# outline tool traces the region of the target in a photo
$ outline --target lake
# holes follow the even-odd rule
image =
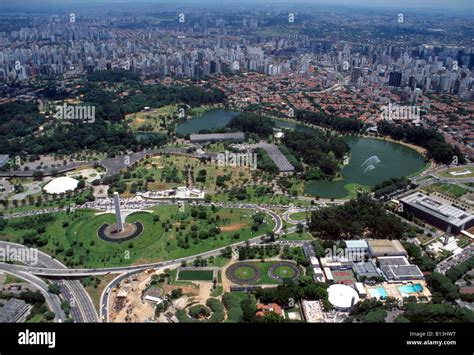
[[[423,156],[409,147],[396,143],[373,138],[350,137],[342,137],[351,148],[351,156],[348,164],[342,168],[342,179],[333,181],[311,181],[305,185],[305,194],[328,198],[343,198],[348,196],[349,192],[348,188],[352,188],[358,185],[369,187],[393,177],[399,177],[411,175],[421,170],[425,164]],[[219,110],[212,110],[201,116],[189,120],[179,125],[176,131],[182,134],[190,134],[205,129],[224,127],[232,118],[241,113],[235,111]],[[275,119],[276,127],[303,130],[311,130],[312,128],[296,123]]]
[[[182,123],[176,128],[176,132],[183,135],[195,133],[201,130],[207,129],[220,128],[226,126],[229,121],[234,117],[239,115],[241,113],[236,111],[220,110],[218,109],[209,111],[201,116],[195,117],[186,121]]]
[[[424,157],[413,149],[403,145],[396,143],[373,138],[345,137],[343,138],[350,147],[351,151],[351,156],[348,164],[342,168],[342,173],[343,179],[334,181],[313,181],[306,184],[305,189],[305,193],[324,198],[343,198],[347,196],[349,192],[347,188],[354,184],[372,187],[376,184],[394,177],[399,177],[408,176],[421,170],[425,164]]]

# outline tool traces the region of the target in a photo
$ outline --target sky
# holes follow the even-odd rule
[[[9,8],[30,6],[39,7],[43,6],[62,5],[61,7],[77,4],[102,3],[118,4],[121,3],[163,3],[177,6],[181,3],[184,5],[195,4],[199,5],[208,4],[224,4],[228,6],[233,3],[241,5],[247,3],[252,5],[277,3],[289,7],[293,4],[303,4],[324,5],[338,5],[377,8],[397,8],[423,10],[431,10],[462,11],[472,12],[474,17],[474,0],[17,0],[13,1],[7,0],[0,0],[0,9],[4,6]]]

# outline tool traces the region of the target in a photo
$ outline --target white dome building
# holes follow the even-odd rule
[[[328,290],[329,301],[335,309],[343,311],[347,311],[351,309],[359,300],[359,296],[357,292],[351,287],[346,285],[338,284],[334,284],[329,286]]]
[[[50,194],[59,194],[64,193],[69,191],[73,191],[76,189],[79,182],[78,180],[68,177],[61,177],[54,179],[44,186],[43,190],[47,193]]]

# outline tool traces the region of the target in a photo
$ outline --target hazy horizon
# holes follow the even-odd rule
[[[168,0],[141,0],[137,1],[127,0],[26,0],[18,0],[13,3],[7,3],[3,0],[0,3],[0,8],[12,10],[16,9],[23,10],[29,10],[53,7],[59,7],[93,5],[102,6],[112,4],[134,5],[159,4],[168,5],[172,7],[187,6],[194,5],[202,7],[215,6],[220,8],[225,7],[239,6],[248,4],[254,8],[259,6],[263,6],[273,4],[284,7],[299,6],[321,5],[329,7],[334,6],[354,7],[378,9],[388,9],[395,8],[411,10],[439,11],[440,10],[451,12],[468,11],[467,16],[471,10],[474,14],[474,0],[442,0],[434,2],[433,0],[328,0],[227,0],[223,2],[222,0],[180,0],[179,2]]]

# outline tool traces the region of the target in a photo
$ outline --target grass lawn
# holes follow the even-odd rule
[[[280,240],[289,240],[287,241],[296,240],[312,240],[314,239],[311,234],[307,231],[303,231],[303,233],[298,233],[296,232],[285,235],[280,236]]]
[[[458,186],[454,184],[442,183],[435,183],[425,187],[424,189],[429,192],[433,192],[435,191],[439,193],[447,195],[453,198],[458,198],[469,192],[468,190],[462,187]]]
[[[295,272],[293,269],[287,266],[283,265],[276,268],[275,267],[275,271],[274,271],[276,275],[282,278],[290,278],[294,277],[296,273]]]
[[[210,266],[223,267],[229,263],[230,259],[222,256],[218,256],[211,259],[209,261],[208,266]]]
[[[36,314],[31,318],[25,321],[25,323],[41,323],[45,321],[45,318],[43,314]]]
[[[128,216],[126,222],[131,223],[139,220],[144,226],[144,231],[138,238],[122,243],[105,242],[97,236],[97,230],[103,223],[114,223],[114,215],[110,214],[96,215],[90,210],[78,210],[72,214],[62,213],[54,214],[54,220],[49,222],[45,225],[45,232],[39,235],[47,244],[40,247],[41,250],[56,257],[71,267],[95,267],[120,266],[174,259],[197,254],[267,233],[273,229],[275,223],[268,215],[256,233],[251,230],[254,210],[245,209],[217,208],[214,213],[209,206],[202,209],[206,212],[207,218],[191,217],[191,208],[186,208],[186,212],[179,212],[177,206],[157,206],[152,209],[152,213],[139,212]],[[23,236],[27,233],[36,233],[37,225],[28,230],[20,228],[23,219],[15,219],[16,226],[8,224],[0,234],[0,239],[23,244]],[[213,235],[208,233],[217,227],[223,230]],[[160,216],[160,221],[152,220],[155,215]],[[238,230],[239,238],[235,240],[234,235]],[[68,225],[62,225],[67,221]]]
[[[179,270],[178,276],[178,280],[188,280],[195,281],[193,280],[208,281],[212,281],[213,279],[213,271],[211,270]]]
[[[133,113],[126,116],[126,120],[131,128],[138,131],[157,132],[161,132],[165,131],[165,127],[169,124],[178,120],[173,118],[177,111],[177,105],[167,105],[159,108],[154,108],[147,111]]]
[[[24,280],[10,274],[6,273],[5,276],[5,280],[3,284],[6,285],[20,283],[26,282]]]
[[[348,193],[346,197],[343,198],[353,198],[357,197],[358,191],[363,190],[361,191],[369,192],[370,190],[371,189],[367,186],[362,185],[355,183],[350,183],[344,186],[344,187]]]
[[[459,166],[440,171],[438,174],[441,176],[451,178],[467,178],[474,177],[474,166]],[[469,174],[459,175],[454,175],[449,173],[454,172],[460,172],[463,171],[470,171],[470,173]]]
[[[230,176],[230,180],[226,181],[226,186],[239,186],[243,184],[249,184],[252,179],[250,168],[240,167],[223,167],[211,162],[202,162],[197,158],[173,155],[159,155],[141,161],[129,169],[130,177],[126,178],[123,173],[119,178],[119,183],[125,183],[127,186],[127,191],[131,192],[133,185],[137,186],[137,191],[140,191],[140,187],[147,178],[152,178],[154,182],[148,182],[147,187],[148,190],[162,190],[185,185],[187,177],[186,167],[190,168],[195,180],[193,184],[196,188],[203,190],[209,193],[223,192],[224,188],[216,186],[216,180],[218,176]],[[206,176],[204,182],[196,180],[200,170],[206,170]]]
[[[310,214],[310,212],[295,212],[297,213],[290,214],[289,217],[294,220],[297,221],[305,221],[306,219]]]
[[[239,278],[245,280],[249,280],[256,276],[256,271],[252,268],[247,266],[241,266],[235,270],[235,275]]]
[[[221,286],[217,286],[212,292],[211,290],[210,296],[213,297],[218,297],[222,295],[223,291],[223,287]]]
[[[248,262],[244,262],[255,266],[259,269],[260,273],[260,278],[256,282],[250,283],[256,285],[277,285],[281,283],[275,280],[269,276],[269,269],[274,265],[278,263],[273,261],[269,262]],[[242,279],[250,279],[255,276],[255,270],[252,268],[247,266],[243,266],[236,269],[235,275]],[[278,276],[287,277],[291,278],[294,274],[294,271],[290,268],[286,266],[281,266],[276,269],[275,272]]]
[[[100,280],[98,284],[94,287],[91,285],[86,286],[85,289],[86,291],[89,295],[90,296],[96,310],[97,314],[100,314],[100,301],[101,295],[106,286],[118,275],[106,275],[104,276],[97,276],[96,278]]]

